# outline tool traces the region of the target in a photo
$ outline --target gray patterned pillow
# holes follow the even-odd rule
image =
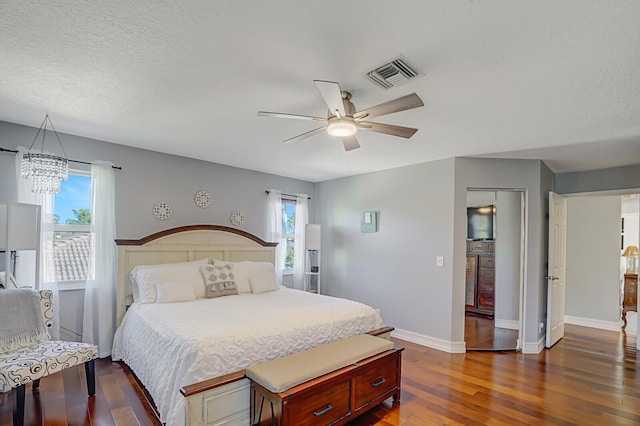
[[[233,265],[227,264],[222,266],[210,265],[205,265],[200,267],[200,271],[204,277],[205,283],[205,298],[214,298],[229,295],[234,295],[238,294],[238,289],[234,278]]]

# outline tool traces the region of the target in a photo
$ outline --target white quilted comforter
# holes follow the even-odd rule
[[[124,361],[142,382],[153,398],[163,422],[171,426],[184,424],[186,400],[179,393],[180,387],[242,369],[254,364],[376,329],[382,327],[382,321],[375,309],[357,302],[282,288],[276,291],[258,294],[243,294],[212,299],[199,299],[194,302],[159,304],[132,304],[114,338],[113,359]]]

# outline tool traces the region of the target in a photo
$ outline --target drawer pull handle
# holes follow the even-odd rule
[[[327,413],[333,409],[334,408],[333,406],[329,404],[325,409],[319,411],[315,411],[313,412],[314,416],[318,417],[323,415]]]
[[[385,383],[387,379],[383,378],[378,381],[370,384],[372,385],[370,386],[377,387]]]

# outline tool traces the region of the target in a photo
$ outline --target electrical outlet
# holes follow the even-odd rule
[[[437,256],[436,261],[437,266],[440,267],[444,267],[444,257],[442,256]]]

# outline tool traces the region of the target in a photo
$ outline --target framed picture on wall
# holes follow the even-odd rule
[[[374,211],[367,211],[362,213],[361,218],[361,233],[370,233],[378,231],[378,212]]]

